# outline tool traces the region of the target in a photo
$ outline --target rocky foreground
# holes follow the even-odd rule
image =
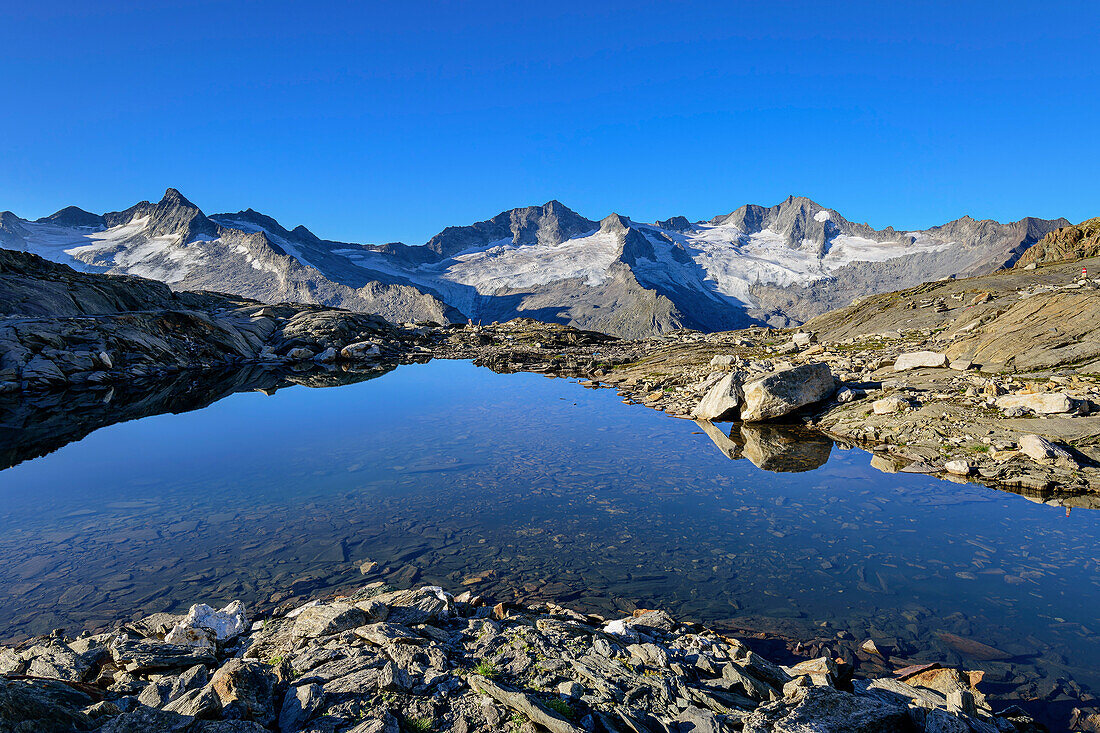
[[[467,592],[455,598],[437,586],[394,592],[376,583],[343,597],[317,600],[255,620],[238,601],[219,611],[200,603],[183,616],[155,614],[101,634],[65,638],[61,631],[0,652],[0,730],[13,733],[174,731],[200,733],[260,731],[385,733],[438,730],[469,731],[637,732],[705,731],[1005,732],[1046,730],[1017,707],[992,711],[978,688],[982,674],[927,663],[875,680],[851,679],[851,669],[828,655],[786,667],[771,662],[742,642],[695,624],[680,623],[661,610],[640,610],[626,618],[609,620],[551,605],[519,607],[490,603]],[[1076,725],[1097,725],[1088,712],[1076,711]]]

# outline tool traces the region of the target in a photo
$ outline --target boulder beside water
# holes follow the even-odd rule
[[[741,412],[741,419],[746,422],[766,421],[782,417],[800,408],[823,400],[832,395],[836,388],[836,383],[828,365],[824,363],[809,363],[768,375],[745,385],[743,389],[744,403]]]

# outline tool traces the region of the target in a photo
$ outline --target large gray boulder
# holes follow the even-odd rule
[[[743,375],[739,372],[731,372],[720,379],[707,393],[693,410],[692,417],[702,420],[717,421],[735,419],[739,416],[740,406],[742,402],[742,385]]]
[[[292,632],[295,637],[302,638],[310,638],[334,634],[360,626],[366,623],[368,619],[362,610],[350,604],[337,602],[329,604],[306,607],[296,618]]]
[[[768,375],[744,386],[743,391],[744,402],[741,411],[741,420],[747,422],[765,421],[782,417],[798,409],[829,397],[835,390],[836,384],[828,365],[823,363],[810,363]]]
[[[1038,435],[1032,434],[1026,434],[1019,439],[1019,448],[1022,453],[1039,463],[1046,464],[1055,464],[1073,467],[1077,467],[1078,463],[1071,453],[1065,449]]]

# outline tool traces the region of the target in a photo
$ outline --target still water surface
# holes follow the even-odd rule
[[[529,374],[499,375],[460,361],[405,366],[377,380],[337,388],[238,393],[197,412],[149,417],[103,428],[46,456],[0,471],[0,638],[11,639],[64,626],[71,633],[144,612],[183,610],[193,602],[223,603],[238,597],[255,606],[380,578],[398,584],[429,582],[474,590],[497,600],[547,598],[601,613],[656,606],[693,620],[782,632],[799,638],[848,634],[879,639],[901,658],[938,660],[988,669],[993,681],[1044,696],[1060,676],[1100,689],[1100,641],[1097,637],[1099,513],[1052,508],[978,485],[956,485],[917,475],[881,473],[864,452],[819,446],[810,451],[828,462],[802,473],[762,471],[747,460],[730,460],[696,424],[620,402],[614,393]],[[961,654],[942,632],[996,647],[1007,659],[981,660]],[[379,563],[367,577],[359,569],[366,560]]]

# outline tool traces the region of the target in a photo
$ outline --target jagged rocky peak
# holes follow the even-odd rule
[[[600,232],[625,234],[631,227],[631,222],[629,218],[616,213],[612,213],[600,221]]]
[[[621,238],[622,242],[620,254],[618,260],[632,266],[636,265],[639,258],[650,260],[656,260],[657,256],[652,242],[634,226],[629,218],[613,212],[601,221],[599,231],[604,234],[610,234]]]
[[[104,218],[97,214],[92,213],[75,206],[68,206],[49,216],[38,219],[36,223],[44,223],[68,227],[91,228],[100,228],[105,226]]]
[[[1016,268],[1034,264],[1067,261],[1100,256],[1100,217],[1082,221],[1076,225],[1068,224],[1046,233],[1040,241],[1026,251],[1016,264]]]
[[[108,226],[113,226],[129,224],[134,218],[149,217],[144,231],[151,236],[181,235],[181,243],[188,243],[198,238],[218,238],[218,225],[204,215],[202,211],[174,188],[168,188],[160,201],[155,204],[143,201],[123,211],[104,214],[103,218]]]
[[[220,222],[224,220],[230,223],[235,222],[246,222],[281,236],[290,237],[291,233],[287,230],[274,218],[256,211],[252,207],[235,213],[215,214],[209,218]]]
[[[514,244],[540,244],[557,245],[571,238],[596,229],[596,224],[574,212],[556,200],[552,200],[542,205],[513,209],[501,213],[491,219],[466,226],[447,228],[429,240],[426,247],[442,259],[468,249],[483,247],[494,242],[509,240]]]
[[[801,248],[807,240],[820,248],[824,247],[828,238],[835,235],[847,221],[834,211],[826,208],[806,197],[789,196],[786,200],[772,207],[765,207],[754,204],[744,205],[728,215],[713,218],[710,223],[738,227],[743,233],[752,234],[768,229],[781,235],[789,247]]]
[[[668,219],[656,221],[656,226],[666,230],[683,232],[688,230],[692,227],[692,223],[684,216],[674,216]]]

